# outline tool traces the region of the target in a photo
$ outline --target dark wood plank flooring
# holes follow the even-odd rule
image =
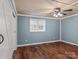
[[[54,43],[43,44],[30,46],[18,47],[16,51],[14,51],[13,58],[14,59],[78,59],[77,55],[78,57],[78,47],[76,46],[65,43],[61,42],[56,42]]]

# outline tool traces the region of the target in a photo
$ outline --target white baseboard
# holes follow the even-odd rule
[[[50,43],[56,42],[60,42],[60,40],[54,40],[56,41],[52,41],[42,42],[36,43],[26,44],[18,45],[18,47],[26,46],[35,45],[41,44]]]
[[[66,43],[77,46],[79,45],[71,42],[70,42],[62,40],[60,41]]]

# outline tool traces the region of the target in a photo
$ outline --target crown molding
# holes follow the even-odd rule
[[[74,17],[72,16],[77,16],[79,14],[75,14],[68,16],[67,16],[60,19],[63,20],[67,18]]]
[[[51,19],[60,20],[62,18],[55,18],[51,17],[39,16],[29,15],[21,14],[17,14],[17,16],[22,16],[31,17],[42,18],[47,19]]]
[[[62,18],[57,18],[49,17],[39,16],[29,15],[21,14],[17,14],[17,16],[21,16],[32,17],[40,18],[49,19],[61,20],[63,20],[70,17],[77,16],[79,14],[69,15],[71,16],[66,16]]]

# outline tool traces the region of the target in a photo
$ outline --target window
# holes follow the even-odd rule
[[[30,32],[45,32],[45,28],[46,22],[44,19],[30,19]]]

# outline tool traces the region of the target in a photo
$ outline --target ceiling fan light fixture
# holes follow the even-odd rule
[[[62,17],[63,15],[63,14],[59,12],[58,15]]]
[[[56,14],[53,14],[53,16],[56,16]]]
[[[54,16],[57,17],[58,17],[58,15]]]
[[[58,16],[55,12],[53,15],[54,17],[58,17]]]
[[[60,12],[54,12],[53,16],[56,17],[62,17],[64,15]]]

